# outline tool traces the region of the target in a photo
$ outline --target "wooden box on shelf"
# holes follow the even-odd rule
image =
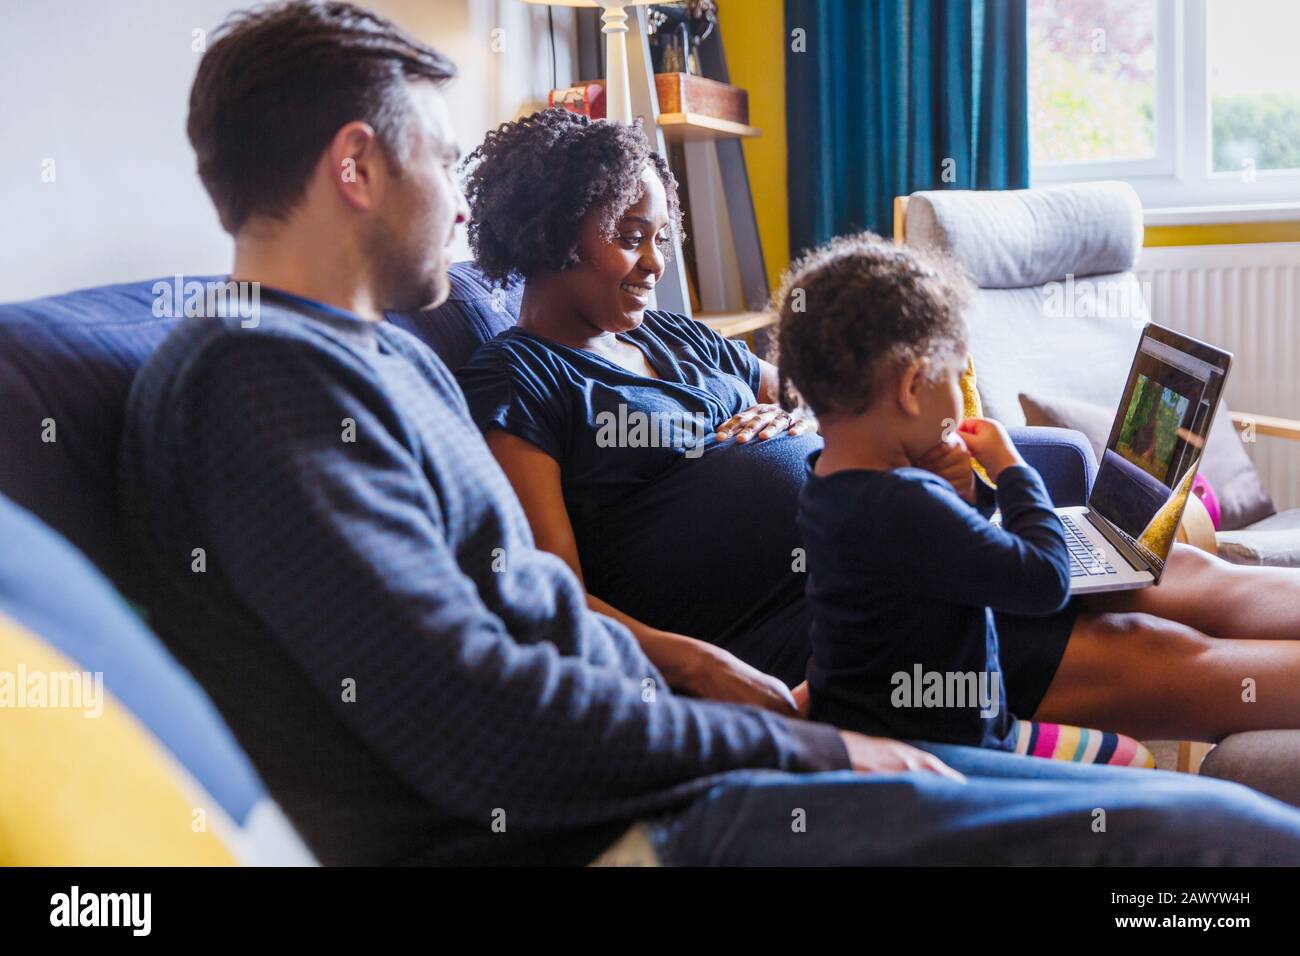
[[[655,74],[656,87],[661,115],[678,113],[693,114],[744,125],[748,124],[749,115],[747,91],[733,85],[686,73]]]
[[[748,94],[744,89],[696,75],[683,73],[654,74],[660,114],[657,120],[669,142],[684,142],[758,136],[760,131],[748,125]],[[551,91],[549,105],[561,105],[595,119],[605,116],[603,81],[584,81],[566,89]]]

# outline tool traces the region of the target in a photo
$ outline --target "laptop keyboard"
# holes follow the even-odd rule
[[[1059,515],[1065,530],[1065,538],[1070,556],[1070,572],[1072,577],[1104,575],[1117,573],[1116,568],[1107,561],[1104,553],[1094,551],[1086,535],[1082,533],[1070,515]]]

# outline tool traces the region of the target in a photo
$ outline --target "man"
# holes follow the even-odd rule
[[[746,708],[675,696],[623,626],[587,610],[581,585],[559,559],[535,550],[524,514],[473,425],[451,375],[428,348],[382,321],[384,312],[436,305],[446,294],[447,245],[466,208],[453,176],[453,137],[439,88],[453,73],[452,63],[376,16],[345,4],[289,4],[233,17],[202,61],[192,90],[189,129],[201,176],[236,247],[232,280],[261,283],[259,321],[212,317],[184,322],[141,370],[131,393],[119,481],[126,531],[134,540],[142,589],[161,632],[216,700],[272,790],[323,863],[589,862],[640,819],[665,862],[1243,861],[1300,861],[1300,813],[1229,786],[1119,771],[1077,777],[1000,755],[950,748],[942,752],[982,775],[968,783],[936,757],[908,746]],[[1032,772],[1078,782],[987,780]],[[1111,814],[1106,833],[1095,831],[1096,808]]]

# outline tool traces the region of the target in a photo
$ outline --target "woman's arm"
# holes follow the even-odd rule
[[[762,359],[758,359],[760,370],[760,388],[758,396],[759,404],[780,404],[780,385],[778,367]]]
[[[720,648],[698,639],[650,627],[589,593],[587,599],[590,609],[619,621],[631,631],[647,655],[673,688],[699,696],[761,706],[790,715],[796,711],[790,693],[780,681],[755,669]],[[489,448],[503,469],[523,507],[538,547],[562,559],[582,582],[583,578],[576,540],[563,498],[559,463],[536,446],[495,426],[484,435]]]

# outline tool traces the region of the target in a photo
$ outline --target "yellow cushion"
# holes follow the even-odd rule
[[[82,670],[35,635],[0,614],[0,866],[234,865],[237,861],[218,834],[224,824],[213,802],[142,724],[99,684],[100,693],[81,700],[85,706],[35,706],[40,685],[53,686],[51,675],[79,674]]]
[[[961,374],[960,383],[963,401],[963,418],[983,418],[982,403],[977,389],[976,378],[973,356],[968,353],[965,371]],[[979,479],[991,488],[996,488],[996,484],[978,462],[972,457],[971,464]]]
[[[1188,503],[1195,474],[1195,469],[1189,468],[1172,494],[1157,511],[1139,537],[1139,543],[1156,554],[1168,554],[1176,537],[1184,507]]]

